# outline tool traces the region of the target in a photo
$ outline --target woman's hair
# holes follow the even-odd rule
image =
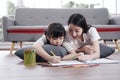
[[[45,31],[45,35],[48,37],[55,38],[63,36],[65,37],[66,35],[66,33],[65,29],[62,24],[58,23],[52,23],[47,27],[49,28]]]
[[[76,14],[72,14],[69,18],[68,21],[68,25],[71,24],[73,24],[82,28],[83,29],[83,33],[87,33],[88,29],[89,31],[90,25],[89,27],[84,16],[78,13],[74,13]]]

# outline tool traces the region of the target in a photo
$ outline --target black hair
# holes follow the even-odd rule
[[[83,29],[83,33],[87,33],[87,32],[91,26],[88,25],[84,16],[78,13],[75,13],[71,15],[68,20],[68,25],[71,24],[77,25],[78,26],[82,28]]]
[[[55,38],[63,36],[65,39],[66,33],[65,29],[63,25],[59,23],[51,23],[48,27],[48,28],[45,32],[46,37],[50,37],[48,38],[52,37],[50,38]],[[49,40],[46,41],[49,42]]]

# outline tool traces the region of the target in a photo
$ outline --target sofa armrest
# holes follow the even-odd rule
[[[111,16],[110,23],[116,25],[120,25],[120,16],[113,16],[112,18]]]
[[[3,35],[4,41],[7,41],[7,31],[8,27],[13,26],[14,26],[15,20],[10,17],[4,16],[2,18],[2,23]]]
[[[14,19],[10,18],[12,17],[3,16],[2,19],[2,21],[3,27],[14,26]]]

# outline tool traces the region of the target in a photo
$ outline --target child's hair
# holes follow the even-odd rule
[[[66,36],[66,32],[64,26],[62,24],[58,23],[51,23],[48,27],[48,28],[45,32],[46,37],[56,38],[59,37],[63,36],[64,38]]]
[[[68,21],[68,25],[71,24],[77,25],[78,26],[82,28],[83,29],[83,33],[87,33],[87,32],[91,26],[87,24],[86,20],[84,16],[78,13],[74,13],[76,14],[72,14],[69,18]]]

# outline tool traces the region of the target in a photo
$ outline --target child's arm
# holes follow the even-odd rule
[[[75,50],[71,42],[67,41],[64,41],[63,45],[66,49],[68,52],[68,54],[63,57],[62,60],[67,60],[76,59],[78,55]]]
[[[76,59],[77,54],[68,54],[64,56],[61,60],[67,60]]]
[[[77,53],[75,53],[75,50],[72,50],[68,53],[71,53],[67,55],[62,58],[62,60],[69,60],[78,59],[80,57],[78,56],[83,56],[85,54],[83,52]],[[74,53],[74,54],[73,55],[73,53]]]
[[[62,58],[62,60],[72,60],[78,58],[78,56],[81,54],[76,53],[74,49],[70,50],[72,51],[69,51],[67,55]]]

